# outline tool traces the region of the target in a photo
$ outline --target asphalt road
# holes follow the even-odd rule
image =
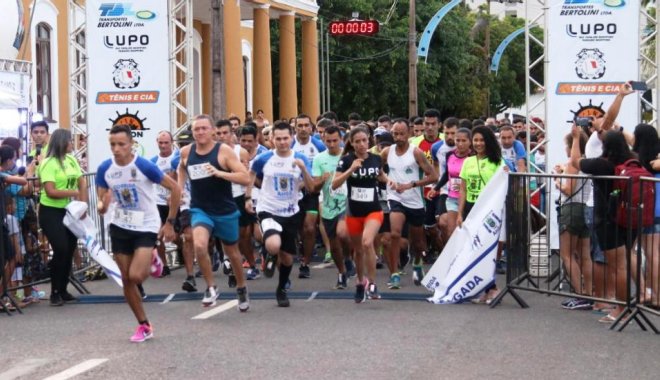
[[[613,378],[657,379],[660,372],[660,337],[631,325],[622,333],[613,332],[597,321],[599,316],[589,311],[567,311],[559,308],[560,298],[521,292],[531,308],[523,310],[509,296],[494,310],[482,305],[433,305],[423,301],[426,291],[413,285],[409,274],[402,279],[403,288],[397,292],[386,290],[386,273],[381,269],[378,280],[384,299],[357,305],[352,300],[353,282],[346,291],[330,290],[336,281],[333,268],[314,268],[311,279],[299,280],[295,268],[292,292],[303,298],[293,299],[290,309],[277,308],[274,298],[275,279],[259,279],[248,284],[254,295],[249,313],[239,313],[234,307],[204,319],[193,319],[210,310],[201,307],[201,295],[179,295],[166,304],[161,302],[169,293],[179,293],[184,274],[180,269],[167,278],[148,280],[145,286],[152,302],[146,303],[146,310],[155,329],[155,339],[136,345],[127,341],[137,324],[125,303],[91,303],[114,300],[110,296],[120,294],[120,289],[109,280],[85,283],[95,296],[77,304],[54,308],[45,301],[25,309],[23,315],[0,315],[0,341],[3,360],[0,364],[0,379],[66,379],[78,369],[77,379],[304,379],[404,379],[415,378],[452,379],[557,379],[608,379]],[[215,310],[234,299],[234,291],[227,288],[226,276],[216,273],[222,298]],[[660,327],[660,317],[651,319]],[[319,292],[316,298],[309,299],[312,292]]]

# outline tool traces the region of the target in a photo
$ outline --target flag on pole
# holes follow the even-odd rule
[[[501,167],[482,191],[480,196],[461,228],[456,229],[445,246],[440,256],[424,278],[422,282],[427,289],[434,291],[434,295],[428,301],[437,304],[461,303],[478,295],[489,285],[495,281],[495,261],[500,232],[503,226],[505,201],[508,188],[508,174]]]

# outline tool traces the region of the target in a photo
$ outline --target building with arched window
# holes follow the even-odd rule
[[[224,39],[221,43],[224,52],[226,115],[234,114],[244,120],[246,111],[263,110],[267,120],[292,117],[301,112],[317,116],[320,112],[318,66],[317,5],[315,0],[236,0],[223,2]],[[84,13],[71,17],[70,0],[3,0],[0,4],[0,11],[11,14],[4,9],[20,8],[19,16],[23,19],[17,24],[25,29],[21,45],[15,50],[13,55],[0,47],[0,59],[17,59],[32,62],[32,77],[30,93],[33,112],[39,112],[53,127],[70,127],[72,110],[79,109],[87,100],[70,90],[70,72],[85,59],[78,50],[72,49],[69,31],[84,19]],[[192,5],[194,31],[192,40],[193,50],[191,69],[193,74],[191,114],[206,113],[212,114],[212,0],[193,0]],[[279,51],[279,72],[273,72],[271,56],[272,51]],[[271,27],[279,27],[279,40],[276,46],[271,46]],[[85,46],[84,32],[75,37],[75,44]],[[86,87],[86,75],[79,75],[77,86]],[[279,109],[273,110],[273,94],[279,97]],[[296,52],[302,57],[302,67],[297,68]],[[85,116],[80,114],[75,121],[85,124]],[[273,77],[277,77],[278,89],[273,89]],[[14,26],[10,26],[5,34],[13,33]],[[84,5],[86,0],[76,0],[76,4]],[[168,73],[163,73],[163,78],[169,78]]]

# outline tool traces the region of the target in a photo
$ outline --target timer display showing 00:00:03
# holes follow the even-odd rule
[[[372,20],[362,20],[360,21],[334,21],[329,24],[329,28],[330,34],[334,36],[341,35],[371,35],[376,34],[379,30],[379,25],[378,21]]]

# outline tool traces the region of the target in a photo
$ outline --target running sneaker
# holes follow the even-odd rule
[[[309,266],[304,264],[301,264],[299,268],[299,273],[298,278],[304,279],[308,279],[311,278],[311,272]]]
[[[164,265],[162,270],[161,277],[165,277],[171,275],[171,271],[169,266],[168,265]]]
[[[277,264],[277,256],[273,255],[267,254],[265,263],[264,274],[267,278],[272,278],[274,274]]]
[[[261,277],[261,273],[260,273],[259,269],[255,268],[252,268],[248,269],[246,277],[247,280],[255,280]]]
[[[71,294],[67,291],[61,293],[61,299],[66,303],[74,303],[79,302],[79,298],[76,297]]]
[[[341,273],[339,274],[338,275],[338,279],[334,289],[340,290],[348,288],[347,287],[347,282],[348,282],[346,274]]]
[[[355,302],[358,303],[362,303],[366,301],[366,297],[365,286],[363,283],[358,283],[356,286],[356,292],[354,298]]]
[[[413,267],[413,281],[416,286],[421,286],[422,279],[424,278],[424,271],[422,266],[421,265],[417,265]]]
[[[197,291],[195,278],[191,275],[189,275],[183,283],[182,286],[182,290],[189,292],[195,292]]]
[[[578,299],[574,298],[568,298],[561,302],[561,306],[564,307],[571,303],[575,302]]]
[[[399,265],[398,270],[403,270],[410,261],[410,254],[408,249],[404,249],[399,251]]]
[[[231,263],[229,259],[225,258],[222,263],[223,274],[228,275],[231,273],[232,269],[231,267]]]
[[[151,271],[151,276],[154,277],[158,278],[162,276],[164,267],[163,263],[158,255],[157,249],[155,247],[152,252]]]
[[[288,307],[290,306],[290,302],[288,298],[287,291],[287,290],[278,287],[276,290],[276,297],[277,303],[279,307]]]
[[[345,261],[346,271],[346,275],[348,278],[352,278],[356,276],[356,269],[354,264],[352,260],[347,258]]]
[[[32,297],[37,299],[38,300],[45,299],[46,295],[46,293],[45,292],[40,290],[36,287],[33,287],[32,294],[31,292]]]
[[[567,303],[566,305],[562,305],[563,308],[569,310],[591,310],[593,307],[593,303],[590,301],[582,299],[572,299],[571,302]]]
[[[232,272],[228,277],[228,287],[230,288],[234,288],[237,286],[237,282],[236,277]]]
[[[246,286],[241,288],[237,288],[238,309],[240,312],[244,312],[248,311],[250,306],[249,303],[249,298]]]
[[[367,295],[368,299],[375,300],[382,298],[378,292],[377,287],[375,283],[370,283],[367,288]]]
[[[326,252],[324,259],[324,263],[328,264],[329,263],[333,263],[333,260],[331,252]]]
[[[387,285],[389,289],[395,289],[393,290],[399,289],[401,288],[400,281],[400,275],[397,273],[395,273],[390,276],[390,280]]]
[[[137,328],[134,334],[131,336],[130,341],[136,343],[140,343],[153,338],[153,327],[149,324],[140,324]]]
[[[215,306],[217,297],[218,297],[217,289],[216,285],[208,288],[205,292],[202,301],[202,305],[205,307],[210,307]]]
[[[220,254],[215,247],[211,258],[212,264],[212,270],[213,272],[217,272],[220,266]]]

